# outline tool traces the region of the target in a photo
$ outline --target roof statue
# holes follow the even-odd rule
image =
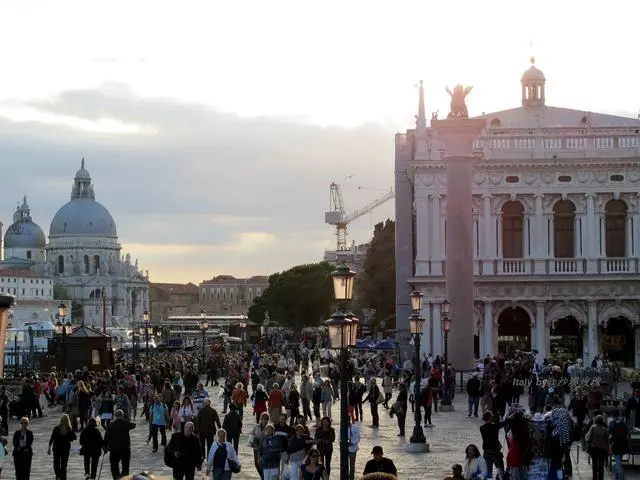
[[[469,118],[465,100],[467,95],[472,91],[472,86],[465,87],[460,84],[454,87],[453,93],[447,86],[446,91],[451,96],[450,111],[447,118]]]

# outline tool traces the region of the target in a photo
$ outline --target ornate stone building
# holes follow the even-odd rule
[[[115,222],[107,209],[95,200],[95,193],[89,172],[85,169],[84,159],[74,178],[70,201],[61,207],[52,219],[49,232],[49,242],[46,247],[47,269],[54,277],[54,285],[63,287],[73,303],[71,314],[76,317],[81,317],[88,324],[101,325],[105,312],[108,326],[124,326],[141,321],[143,311],[148,308],[148,298],[149,286],[148,273],[144,273],[139,269],[137,260],[133,263],[129,254],[122,255]]]
[[[486,120],[486,127],[475,143],[476,161],[473,177],[473,220],[469,233],[473,237],[475,288],[475,341],[476,356],[493,355],[517,349],[537,349],[543,357],[553,355],[589,361],[601,353],[627,365],[640,366],[640,124],[640,120],[545,105],[545,75],[533,65],[521,76],[522,106],[477,117]],[[422,339],[422,351],[442,354],[441,304],[445,299],[446,256],[456,252],[445,252],[447,198],[443,146],[435,131],[427,126],[422,90],[416,128],[396,136],[396,248],[398,326],[406,328],[406,318],[410,314],[408,293],[415,287],[425,294],[426,332]]]
[[[246,313],[256,297],[259,297],[269,285],[269,276],[255,276],[248,278],[238,278],[228,275],[220,275],[209,280],[204,281],[199,285],[200,291],[200,302],[209,314]]]

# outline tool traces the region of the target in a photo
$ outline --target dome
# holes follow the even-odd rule
[[[523,83],[538,82],[545,82],[546,80],[544,75],[542,71],[535,66],[535,58],[531,56],[530,63],[531,61],[531,66],[523,75],[521,80]]]
[[[21,221],[12,224],[6,231],[4,237],[4,248],[25,248],[44,249],[46,244],[46,238],[44,232],[38,225],[31,221],[25,222]]]
[[[74,198],[59,209],[53,218],[50,227],[49,236],[81,236],[85,235],[117,238],[117,232],[115,223],[110,213],[103,205],[91,198]]]

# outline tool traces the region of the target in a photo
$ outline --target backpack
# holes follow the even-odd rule
[[[612,450],[616,452],[627,452],[629,448],[628,430],[624,422],[617,420],[614,425],[612,429],[611,436]]]
[[[312,402],[317,404],[322,403],[322,390],[320,387],[316,386],[313,391],[313,395]]]

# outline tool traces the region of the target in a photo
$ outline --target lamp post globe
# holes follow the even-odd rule
[[[58,315],[60,319],[64,319],[66,317],[67,313],[67,307],[65,303],[64,302],[60,302],[60,303],[58,306]]]
[[[422,310],[423,300],[423,294],[419,291],[413,291],[410,295],[412,309],[414,312],[418,312]]]
[[[353,297],[353,289],[355,273],[349,266],[344,263],[336,268],[331,274],[333,280],[334,296],[337,301],[350,301]]]

